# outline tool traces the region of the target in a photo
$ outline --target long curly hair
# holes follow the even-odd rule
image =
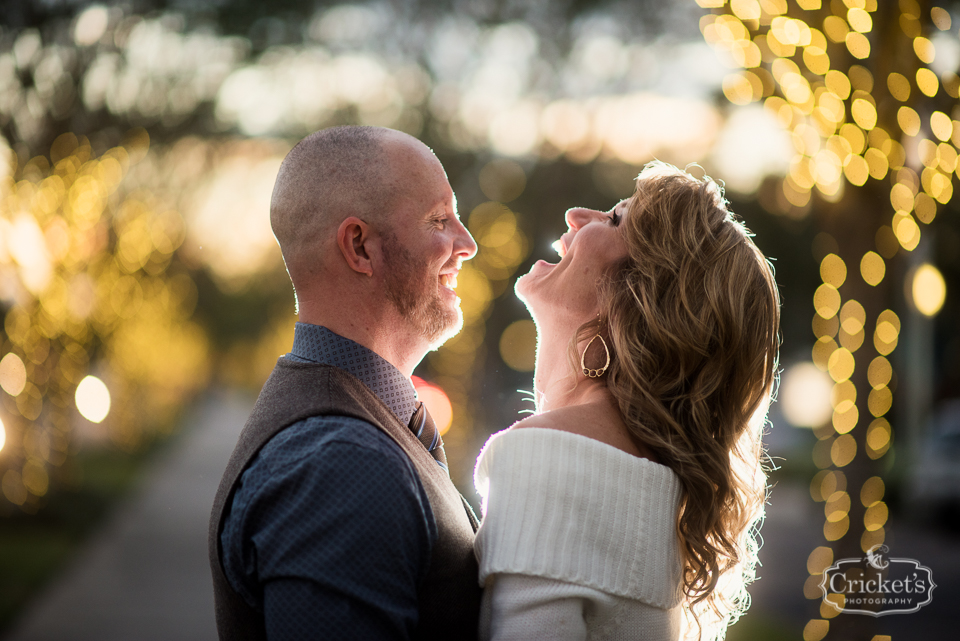
[[[729,211],[720,186],[708,177],[700,179],[663,162],[648,163],[637,179],[636,191],[623,222],[628,254],[599,285],[600,317],[581,326],[574,340],[578,343],[600,331],[608,335],[613,358],[606,381],[634,440],[652,449],[661,462],[676,472],[683,490],[677,527],[681,553],[687,637],[723,640],[726,628],[750,606],[746,586],[755,576],[758,531],[766,499],[766,477],[761,437],[777,373],[780,299],[771,266],[754,244],[748,231]]]

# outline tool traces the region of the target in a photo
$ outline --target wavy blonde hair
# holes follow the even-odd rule
[[[720,186],[708,177],[698,179],[670,165],[654,161],[638,175],[636,191],[622,224],[629,254],[599,286],[601,318],[582,325],[575,340],[579,342],[600,330],[609,335],[613,360],[605,379],[634,440],[652,449],[661,462],[677,473],[682,489],[677,530],[681,549],[687,637],[723,640],[727,627],[750,606],[745,587],[755,576],[758,531],[767,496],[761,436],[777,372],[779,313],[779,297],[771,266],[752,241],[750,232],[729,211]]]

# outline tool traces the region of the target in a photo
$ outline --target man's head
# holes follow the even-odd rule
[[[271,205],[271,222],[296,291],[302,320],[322,323],[362,295],[365,302],[397,317],[398,331],[412,333],[433,348],[455,333],[463,322],[453,288],[460,262],[474,256],[476,245],[457,217],[455,198],[443,168],[430,149],[411,136],[384,128],[350,126],[327,129],[308,136],[290,152],[280,168]]]
[[[328,253],[335,248],[335,230],[343,219],[352,216],[371,222],[379,218],[389,205],[388,181],[393,180],[385,154],[383,141],[388,130],[371,127],[335,127],[316,132],[301,140],[288,154],[281,165],[272,195],[270,215],[273,232],[281,248],[286,266],[295,285],[317,271]]]

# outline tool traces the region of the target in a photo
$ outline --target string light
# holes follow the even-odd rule
[[[901,320],[888,308],[871,318],[868,309],[883,309],[882,300],[866,300],[866,296],[882,296],[884,281],[891,276],[888,261],[919,248],[924,228],[936,218],[938,208],[953,199],[953,176],[958,174],[959,123],[952,119],[960,81],[955,74],[934,72],[938,51],[929,36],[932,29],[951,29],[950,13],[935,7],[926,19],[915,0],[903,0],[879,14],[877,0],[835,1],[795,0],[758,3],[759,16],[732,2],[699,2],[715,12],[700,21],[706,41],[722,52],[730,49],[730,39],[721,37],[724,27],[737,41],[754,42],[765,54],[756,73],[769,69],[775,87],[761,95],[742,81],[732,82],[727,96],[738,105],[760,100],[792,134],[795,156],[781,184],[780,214],[807,216],[814,196],[828,203],[836,202],[845,194],[844,186],[888,194],[891,209],[880,225],[861,230],[875,241],[875,247],[849,256],[843,247],[821,258],[821,282],[813,297],[815,343],[812,352],[813,364],[833,379],[832,418],[827,426],[813,429],[817,439],[812,454],[819,471],[810,486],[813,499],[824,502],[824,537],[830,544],[816,548],[807,563],[810,576],[803,589],[807,598],[820,599],[819,576],[832,558],[832,544],[850,535],[858,536],[863,551],[884,541],[888,513],[880,477],[870,477],[861,488],[847,488],[842,470],[863,455],[871,461],[883,457],[892,447],[894,433],[886,416],[892,407],[894,374],[889,358],[900,342]],[[925,263],[911,273],[906,284],[907,299],[924,315],[936,315],[945,300],[945,282],[934,266]],[[818,641],[827,636],[838,609],[823,603],[820,618],[810,620],[803,631],[804,641]],[[867,64],[899,46],[890,39],[889,18],[912,56],[891,64]],[[858,489],[865,511],[862,523],[850,522],[851,500]],[[885,33],[883,50],[870,44],[874,33]],[[845,224],[857,225],[855,213],[847,209]],[[875,78],[868,68],[889,70]],[[855,299],[865,286],[864,301]],[[856,389],[866,378],[867,389]]]
[[[160,210],[151,193],[129,177],[129,169],[148,155],[148,140],[143,130],[133,130],[124,144],[95,157],[87,139],[68,133],[55,139],[49,153],[22,161],[14,155],[9,175],[0,182],[0,227],[5,238],[0,256],[0,273],[7,282],[4,355],[0,361],[0,403],[5,411],[3,434],[6,442],[0,486],[4,500],[32,512],[55,483],[51,470],[65,463],[79,435],[73,433],[73,411],[93,422],[103,422],[105,433],[118,447],[134,450],[145,437],[171,419],[180,403],[206,383],[209,367],[208,341],[202,329],[190,319],[197,288],[185,273],[168,273],[175,252],[183,240],[182,222],[175,212]],[[91,18],[77,27],[80,40],[92,39],[99,26]],[[89,371],[96,369],[109,376],[111,389]]]

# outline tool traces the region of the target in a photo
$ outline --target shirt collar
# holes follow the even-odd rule
[[[408,424],[418,404],[416,392],[411,381],[394,366],[371,350],[322,326],[298,322],[295,326],[295,333],[291,355],[298,359],[337,367],[354,376],[373,391],[404,425]]]

